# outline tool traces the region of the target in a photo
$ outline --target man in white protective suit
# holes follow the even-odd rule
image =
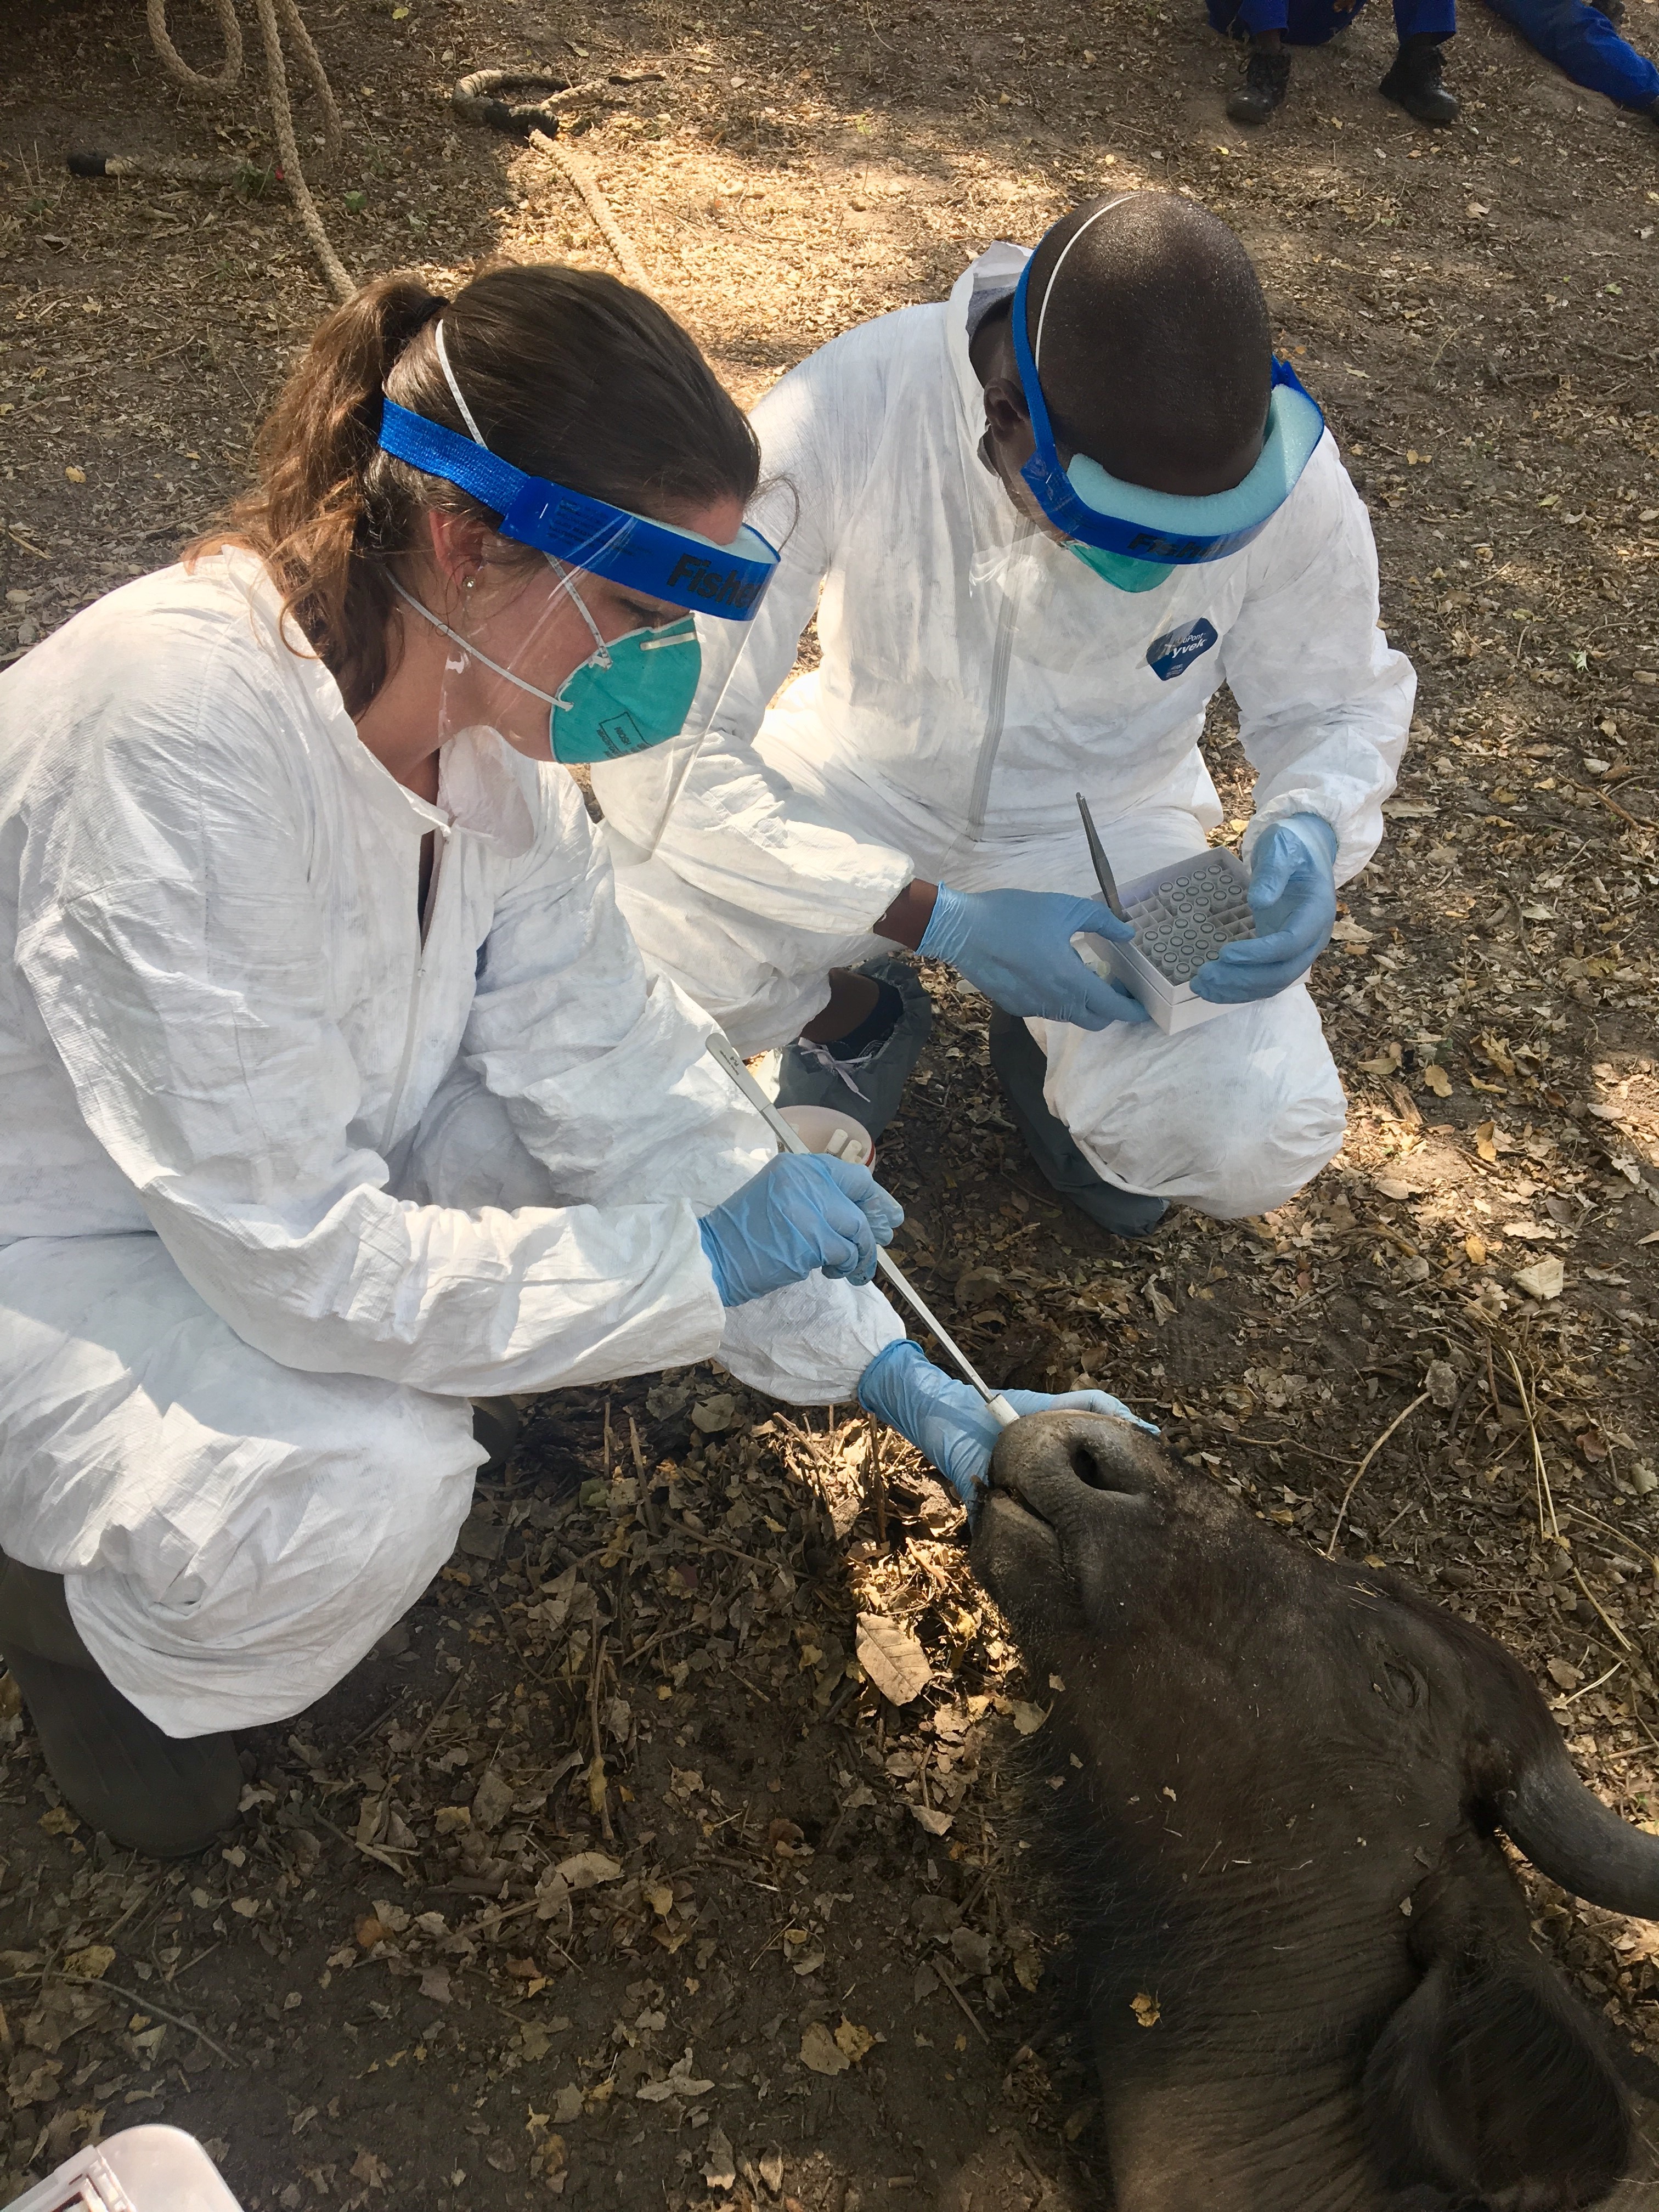
[[[294,1715],[337,1682],[423,1589],[451,1551],[482,1459],[468,1401],[635,1375],[716,1357],[739,1379],[796,1403],[859,1400],[916,1443],[970,1501],[999,1429],[977,1393],[931,1368],[870,1279],[902,1213],[862,1166],[787,1155],[707,1054],[709,1021],[639,958],[568,763],[677,734],[697,681],[685,576],[719,575],[735,622],[767,587],[774,550],[741,525],[758,464],[750,431],[687,337],[654,302],[593,271],[508,266],[442,300],[410,276],[380,277],[326,319],[260,435],[260,479],[189,561],[108,594],[0,676],[0,1648],[63,1797],[118,1842],[167,1856],[201,1849],[237,1811],[243,1780],[233,1732]]]
[[[892,1112],[927,1028],[926,997],[898,945],[945,958],[994,1001],[991,1057],[1044,1175],[1109,1231],[1144,1234],[1174,1201],[1228,1218],[1274,1207],[1315,1175],[1341,1143],[1346,1102],[1304,976],[1335,921],[1335,888],[1371,857],[1410,722],[1415,678],[1379,629],[1376,560],[1368,520],[1315,404],[1273,353],[1266,305],[1245,251],[1218,220],[1181,198],[1147,191],[1082,207],[1054,226],[1034,254],[999,243],[971,264],[944,304],[905,309],[843,334],[783,378],[753,411],[764,458],[756,523],[783,549],[779,578],[750,629],[710,656],[690,725],[702,743],[596,769],[623,908],[648,960],[685,986],[748,1053],[784,1047],[782,1100],[833,1102],[877,1130]],[[1208,700],[1229,684],[1257,785],[1244,848],[1257,933],[1200,969],[1192,988],[1229,1011],[1173,1036],[1078,957],[1077,933],[1125,934],[1099,902],[1075,799],[1086,795],[1119,881],[1201,851],[1221,811],[1198,744]],[[821,663],[779,692],[815,613]]]

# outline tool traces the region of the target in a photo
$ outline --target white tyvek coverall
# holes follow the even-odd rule
[[[815,1278],[727,1314],[720,1303],[696,1223],[774,1153],[766,1129],[702,1053],[708,1022],[638,958],[574,785],[477,731],[446,747],[435,809],[404,790],[362,746],[327,671],[278,640],[276,598],[255,562],[242,556],[143,579],[89,608],[0,679],[0,1550],[64,1577],[74,1620],[109,1679],[165,1730],[181,1736],[289,1716],[352,1667],[448,1556],[478,1464],[467,1394],[551,1389],[719,1357],[741,1378],[797,1402],[843,1399],[899,1322],[879,1294]],[[421,836],[435,829],[441,848],[422,941],[416,890]]]
[[[1224,678],[1239,703],[1243,745],[1258,773],[1252,838],[1273,817],[1315,811],[1338,830],[1338,881],[1355,874],[1374,851],[1411,716],[1414,675],[1377,628],[1377,566],[1368,519],[1328,434],[1290,500],[1247,550],[1134,595],[1116,590],[1023,520],[977,453],[985,414],[968,340],[986,304],[1011,292],[1026,253],[998,244],[966,270],[945,304],[906,309],[845,333],[787,375],[755,409],[766,489],[752,519],[785,549],[781,569],[749,632],[702,624],[706,674],[688,727],[708,735],[654,854],[648,858],[678,747],[596,770],[623,908],[649,961],[684,985],[750,1053],[790,1040],[827,999],[826,969],[891,949],[870,927],[913,876],[974,891],[1008,886],[1097,895],[1073,796],[1086,793],[1120,881],[1201,849],[1221,811],[1197,745],[1206,702]],[[1098,1172],[1121,1187],[1234,1216],[1282,1203],[1340,1144],[1345,1103],[1312,1000],[1300,984],[1171,1039],[1150,1024],[1093,1032],[1032,1020],[1048,1059],[1047,1097]],[[816,608],[822,663],[774,699]],[[1217,641],[1165,676],[1149,665],[1202,622]]]

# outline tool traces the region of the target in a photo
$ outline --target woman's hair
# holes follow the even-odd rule
[[[448,362],[490,450],[521,470],[617,506],[668,521],[724,496],[748,502],[758,477],[758,445],[750,426],[685,331],[653,300],[603,273],[553,265],[503,267],[477,277],[447,303],[406,273],[377,278],[323,321],[256,437],[257,484],[234,502],[222,523],[186,550],[187,561],[229,542],[258,553],[282,588],[285,605],[338,683],[349,713],[360,714],[390,674],[386,625],[396,602],[389,577],[401,559],[422,545],[422,513],[434,508],[498,526],[500,516],[447,481],[416,470],[383,452],[376,442],[382,391],[407,410],[467,436],[435,349],[440,314]]]

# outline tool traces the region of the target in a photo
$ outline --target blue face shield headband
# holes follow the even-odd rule
[[[406,463],[450,481],[502,515],[500,533],[541,551],[592,636],[594,649],[551,694],[457,630],[391,576],[392,587],[412,609],[462,649],[465,659],[449,665],[458,674],[472,660],[550,708],[548,740],[551,757],[566,764],[599,763],[649,750],[680,734],[701,678],[701,649],[691,614],[605,640],[576,586],[576,573],[583,572],[729,620],[750,620],[777,563],[778,555],[759,534],[745,527],[729,548],[521,472],[491,453],[450,364],[441,319],[434,335],[438,359],[471,442],[382,397],[381,447]]]
[[[453,483],[501,516],[501,535],[540,550],[567,567],[586,570],[617,585],[727,621],[751,619],[778,564],[779,554],[760,533],[745,525],[730,546],[620,508],[520,471],[477,443],[383,398],[378,444],[396,459]]]
[[[1289,496],[1324,432],[1323,415],[1286,363],[1274,360],[1267,428],[1261,457],[1239,484],[1224,492],[1198,498],[1164,494],[1115,479],[1091,459],[1079,453],[1062,470],[1027,331],[1028,262],[1015,289],[1010,320],[1017,366],[1033,430],[1036,449],[1020,472],[1047,520],[1072,540],[1088,565],[1133,589],[1133,571],[1113,574],[1118,562],[1133,563],[1159,582],[1171,568],[1218,561],[1249,544]],[[1061,255],[1045,295],[1037,331],[1037,352],[1042,347],[1042,320],[1064,259]],[[1097,563],[1084,548],[1111,557]]]

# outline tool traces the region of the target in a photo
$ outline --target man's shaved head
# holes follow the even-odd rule
[[[1233,465],[1243,453],[1248,469],[1265,423],[1271,389],[1271,327],[1259,281],[1243,246],[1222,221],[1185,198],[1153,191],[1088,203],[1056,223],[1036,250],[1028,285],[1027,334],[1061,452],[1081,452],[1121,480],[1153,483],[1173,477],[1237,479]]]

